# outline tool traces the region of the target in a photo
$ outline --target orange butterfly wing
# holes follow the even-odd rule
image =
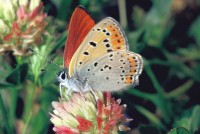
[[[88,12],[81,6],[78,6],[73,13],[72,17],[71,18],[68,31],[68,36],[65,47],[64,52],[64,66],[65,68],[69,68],[69,65],[72,57],[88,33],[92,28],[95,24],[95,22]]]

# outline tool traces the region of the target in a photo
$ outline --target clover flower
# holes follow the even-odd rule
[[[107,92],[103,93],[99,92],[95,92],[99,98],[97,101],[94,98],[93,94],[89,92],[82,95],[78,93],[74,93],[69,100],[65,99],[58,102],[52,102],[52,105],[54,109],[53,112],[55,114],[51,114],[51,121],[54,125],[53,129],[57,134],[61,134],[65,133],[70,134],[80,134],[80,133],[84,134],[88,133],[93,134],[115,134],[119,131],[126,131],[130,129],[123,124],[124,122],[128,122],[132,120],[133,119],[126,118],[124,114],[125,109],[127,105],[120,105],[121,100],[120,99],[116,100],[115,99],[111,97],[111,94]]]
[[[41,0],[18,0],[20,1],[12,0],[5,0],[7,1],[0,0],[0,54],[6,51],[14,51],[14,55],[22,55],[24,54],[24,50],[31,44],[40,44],[42,39],[42,35],[45,27],[47,23],[45,22],[46,14],[43,13],[43,7],[44,9],[42,2],[39,1]]]

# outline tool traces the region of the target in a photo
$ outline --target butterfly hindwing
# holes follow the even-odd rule
[[[141,56],[138,54],[131,52],[122,50],[120,51],[116,51],[105,54],[105,55],[91,61],[82,66],[80,70],[76,73],[79,77],[79,81],[82,83],[88,83],[93,90],[104,91],[118,91],[122,89],[126,89],[129,86],[133,85],[133,86],[137,85],[139,81],[138,78],[142,71],[143,66],[143,62]]]
[[[71,18],[68,31],[68,36],[65,47],[64,54],[64,64],[65,68],[69,68],[69,65],[72,57],[88,33],[92,28],[95,24],[95,22],[89,14],[82,6],[77,6]]]
[[[125,35],[121,27],[118,23],[117,21],[110,17],[107,17],[98,23],[93,27],[85,38],[80,46],[72,58],[69,68],[69,76],[72,76],[74,72],[80,69],[83,65],[92,60],[102,56],[113,51],[124,50],[128,50],[128,43]]]

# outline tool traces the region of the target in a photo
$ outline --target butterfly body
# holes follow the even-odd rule
[[[85,82],[80,82],[78,78],[79,77],[66,78],[68,77],[62,77],[62,74],[57,77],[57,78],[60,82],[60,89],[61,91],[62,87],[64,87],[68,89],[67,94],[71,91],[80,92],[84,92],[89,91],[89,89],[87,85],[89,85]],[[62,72],[60,73],[63,73],[65,75],[66,75],[64,71]]]
[[[140,55],[129,51],[128,48],[128,42],[124,32],[118,22],[112,18],[108,17],[95,24],[93,20],[87,12],[81,7],[77,7],[74,12],[71,19],[70,23],[69,32],[69,36],[65,47],[64,56],[64,66],[67,68],[68,72],[65,70],[61,71],[58,75],[58,79],[60,82],[60,90],[65,86],[68,90],[68,94],[70,91],[81,92],[86,92],[94,90],[103,91],[120,91],[128,87],[137,85],[139,81],[138,78],[142,71],[143,67],[143,61]],[[77,13],[79,17],[77,19],[76,15]],[[80,26],[77,24],[81,23]]]

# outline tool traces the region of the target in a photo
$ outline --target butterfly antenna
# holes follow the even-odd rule
[[[58,67],[60,68],[61,67],[52,60],[42,55],[31,48],[28,48],[26,51],[26,52],[31,51],[31,52],[40,56],[45,59],[51,63],[52,63]],[[44,71],[46,70],[42,69],[41,72],[43,70]]]
[[[42,72],[48,71],[46,72],[53,70],[61,70],[59,69],[41,69]]]

